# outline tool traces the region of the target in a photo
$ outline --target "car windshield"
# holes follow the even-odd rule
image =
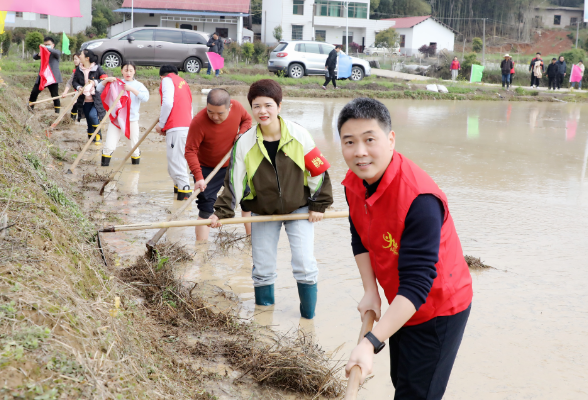
[[[132,29],[129,29],[118,34],[111,37],[110,39],[118,39],[127,34],[133,29],[135,28],[130,28]]]
[[[281,43],[271,52],[279,52],[283,50],[287,47],[288,43]]]

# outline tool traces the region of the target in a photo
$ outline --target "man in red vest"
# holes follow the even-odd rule
[[[392,381],[395,388],[395,399],[421,399],[434,400],[442,398],[461,342],[470,311],[472,298],[472,281],[448,206],[446,196],[430,177],[414,163],[395,150],[395,134],[392,130],[389,110],[375,99],[358,98],[347,104],[340,113],[338,123],[343,155],[349,170],[343,182],[349,207],[353,250],[366,293],[357,307],[363,320],[367,310],[373,310],[379,322],[353,350],[346,368],[347,375],[355,364],[361,368],[363,381],[372,370],[373,357],[385,346],[384,342],[389,339]],[[381,317],[381,303],[377,283],[383,288],[389,305],[385,314]]]
[[[192,104],[192,98],[189,86],[185,80],[178,76],[178,71],[175,66],[163,65],[160,69],[161,84],[159,89],[161,98],[161,107],[159,123],[156,127],[156,131],[161,135],[166,136],[168,172],[174,183],[174,193],[177,193],[177,200],[187,200],[191,194],[187,163],[185,157],[185,148],[189,127],[193,117]]]

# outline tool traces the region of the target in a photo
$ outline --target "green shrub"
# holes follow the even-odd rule
[[[477,37],[474,37],[472,43],[472,48],[475,53],[478,53],[482,51],[483,49],[483,43],[481,38]]]
[[[12,40],[12,33],[10,30],[6,30],[4,33],[0,34],[0,40],[1,44],[2,52],[4,55],[8,55],[10,47]]]
[[[255,62],[259,64],[263,64],[267,63],[270,54],[272,49],[261,41],[256,41],[254,44],[254,50],[253,55]]]
[[[226,53],[233,59],[235,59],[242,54],[242,49],[240,45],[236,42],[231,42],[226,48]]]
[[[254,53],[254,46],[252,43],[248,42],[246,43],[244,43],[241,47],[243,55],[246,59],[246,60],[250,60]]]
[[[471,74],[471,68],[472,64],[478,65],[482,65],[481,64],[477,59],[477,57],[476,53],[470,53],[466,55],[465,54],[464,60],[461,64],[460,74],[459,75],[467,79],[469,79]]]
[[[44,37],[47,33],[47,30],[42,28],[33,28],[17,27],[12,30],[12,38],[13,42],[17,43],[21,43],[26,37],[27,33],[32,32],[40,32]]]
[[[25,48],[30,51],[37,52],[39,51],[39,45],[43,44],[43,41],[44,37],[41,33],[36,31],[32,31],[27,33],[25,39]]]

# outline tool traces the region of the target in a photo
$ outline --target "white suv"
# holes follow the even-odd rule
[[[336,47],[323,42],[305,41],[282,41],[278,45],[271,53],[268,63],[268,71],[273,72],[284,71],[289,77],[298,79],[306,75],[325,75],[325,63],[329,53]],[[363,79],[363,77],[371,75],[371,69],[368,62],[358,58],[352,57],[352,71],[350,79],[356,81]],[[339,54],[344,54],[342,50]]]

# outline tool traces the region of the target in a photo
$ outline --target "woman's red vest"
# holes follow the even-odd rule
[[[192,97],[190,89],[186,81],[175,74],[171,73],[165,76],[171,78],[174,85],[174,100],[172,109],[164,127],[162,130],[165,131],[175,128],[182,127],[189,127],[192,120]],[[163,98],[162,89],[161,84],[159,90],[162,104]]]
[[[385,172],[375,193],[366,199],[366,190],[361,179],[350,170],[343,181],[350,210],[350,217],[365,247],[369,252],[372,268],[390,304],[396,296],[399,288],[398,261],[400,241],[404,228],[404,222],[409,209],[414,199],[421,194],[433,194],[442,201],[445,211],[444,221],[442,226],[438,261],[436,264],[437,274],[426,301],[406,324],[408,326],[420,324],[438,316],[454,315],[464,310],[470,305],[473,295],[472,280],[448,206],[446,196],[430,177],[414,163],[395,151],[392,161]]]

